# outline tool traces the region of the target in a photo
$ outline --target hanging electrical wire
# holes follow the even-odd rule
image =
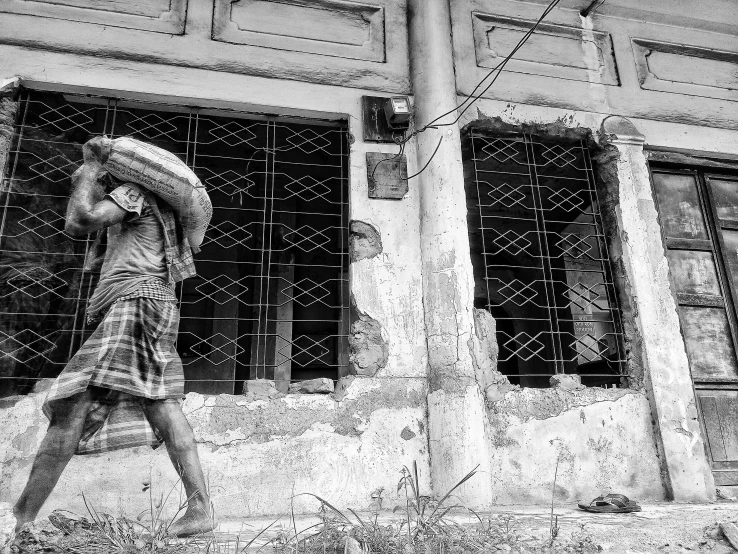
[[[502,61],[493,68],[480,80],[466,99],[452,109],[436,117],[423,127],[413,131],[407,135],[399,142],[395,141],[400,147],[400,151],[396,156],[382,160],[376,164],[371,176],[372,180],[377,168],[381,163],[396,159],[404,153],[404,145],[411,139],[428,130],[456,124],[473,103],[480,99],[493,85],[508,63],[518,51],[528,40],[548,14],[559,4],[560,0],[552,0],[538,19],[525,34],[516,45],[505,57]],[[422,169],[416,173],[401,180],[408,180],[419,175],[426,169],[439,150],[443,137],[441,137],[433,153]],[[442,123],[438,123],[441,119],[456,112],[461,109],[453,121]],[[491,76],[492,80],[478,93],[477,92]]]
[[[419,130],[412,132],[411,136],[416,135],[428,129],[452,125],[457,123],[472,104],[481,98],[491,87],[497,79],[507,64],[520,49],[525,44],[541,23],[558,4],[561,0],[552,0],[533,26],[529,29],[512,50],[505,57],[498,65],[491,69],[483,79],[477,84],[468,97],[454,108],[445,113],[438,116],[429,123]],[[437,124],[439,120],[447,116],[462,108],[466,103],[466,105],[453,121],[450,122]],[[486,87],[479,93],[475,94],[488,78],[495,76]]]

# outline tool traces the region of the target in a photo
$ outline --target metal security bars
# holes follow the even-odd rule
[[[553,373],[579,374],[586,385],[620,385],[625,363],[619,314],[588,150],[583,142],[545,140],[529,135],[495,135],[474,129],[465,140],[465,164],[469,233],[475,277],[475,306],[489,310],[496,320],[499,351],[498,367],[515,384],[546,388]]]
[[[84,310],[98,277],[82,267],[92,239],[72,239],[63,232],[65,210],[70,191],[70,176],[82,162],[81,145],[94,135],[128,136],[149,142],[176,154],[195,171],[211,197],[215,211],[197,260],[198,275],[179,286],[181,318],[177,348],[183,361],[188,390],[209,393],[239,393],[244,380],[258,378],[274,379],[282,391],[292,382],[315,377],[339,378],[348,366],[348,226],[347,131],[344,125],[331,122],[301,122],[222,111],[25,91],[21,99],[18,121],[0,195],[0,395],[27,391],[37,379],[55,376],[92,331],[85,323]]]

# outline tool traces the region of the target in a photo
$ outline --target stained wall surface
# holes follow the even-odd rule
[[[416,180],[402,200],[369,199],[365,152],[396,153],[397,146],[364,141],[361,95],[411,94],[406,4],[403,0],[290,2],[201,0],[139,3],[11,0],[0,5],[0,79],[20,78],[25,87],[347,122],[350,130],[350,218],[374,228],[381,238],[381,253],[357,257],[351,266],[351,294],[367,328],[377,329],[387,352],[375,376],[344,380],[334,395],[220,396],[187,395],[184,407],[195,431],[217,512],[225,517],[281,513],[289,509],[292,491],[316,493],[339,506],[367,508],[379,487],[392,505],[401,466],[418,462],[424,490],[431,490],[427,392],[427,346],[421,264],[421,213]],[[630,118],[648,146],[738,155],[738,112],[734,87],[729,80],[738,62],[735,4],[726,0],[675,9],[671,3],[611,0],[587,19],[578,14],[587,2],[564,0],[497,81],[460,119],[460,129],[495,121],[543,133],[584,132],[598,142],[603,120],[611,114]],[[647,279],[632,272],[640,259],[630,259],[623,270],[628,285],[623,292],[634,303],[629,371],[636,376],[631,389],[517,389],[497,383],[492,348],[482,349],[474,367],[459,372],[474,376],[487,402],[473,423],[484,436],[488,460],[478,476],[491,493],[478,506],[549,501],[557,465],[556,498],[564,503],[613,490],[643,500],[668,498],[673,487],[666,458],[682,451],[687,462],[695,456],[690,434],[697,428],[694,402],[679,394],[675,415],[660,414],[653,391],[685,382],[686,360],[668,280],[659,293],[640,284]],[[542,1],[452,0],[451,11],[456,89],[462,103],[546,7]],[[136,450],[74,459],[47,507],[82,508],[82,491],[101,509],[135,511],[146,499],[142,491],[144,481],[166,490],[176,478],[163,451]],[[39,408],[45,394],[0,399],[0,501],[12,501],[19,493],[46,424]],[[653,206],[646,189],[623,189],[624,217],[636,221]],[[649,262],[665,276],[667,266],[659,236],[651,236]],[[657,354],[675,351],[680,373],[672,381]],[[410,175],[420,168],[414,139],[405,148]],[[442,432],[454,439],[456,412],[446,413]],[[294,503],[297,512],[314,509],[315,501],[301,496]],[[628,243],[621,216],[615,234]],[[470,468],[447,467],[450,474],[462,474]],[[626,255],[646,251],[625,245]],[[466,227],[451,231],[465,236]]]

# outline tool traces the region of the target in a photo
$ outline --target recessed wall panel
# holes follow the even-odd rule
[[[505,66],[506,71],[611,85],[619,84],[610,36],[606,33],[553,24],[540,24],[528,41]],[[491,69],[503,61],[533,25],[533,21],[475,13],[473,19],[475,48],[478,66]]]
[[[738,74],[738,52],[732,52],[638,39],[632,40],[640,85],[642,89],[675,93],[738,101],[738,86],[735,79]]]
[[[184,34],[187,4],[187,0],[131,0],[127,1],[117,0],[53,0],[3,0],[0,4],[0,12],[27,15],[109,26],[174,34]]]
[[[213,39],[225,42],[353,59],[377,62],[385,62],[384,8],[380,6],[337,0],[242,0],[235,2],[228,0],[215,0],[213,28]]]

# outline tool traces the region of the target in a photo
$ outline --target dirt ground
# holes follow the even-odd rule
[[[555,505],[554,513],[562,546],[573,535],[577,537],[588,536],[587,544],[595,545],[598,551],[622,554],[651,553],[690,553],[695,552],[725,554],[738,552],[725,538],[719,528],[719,523],[738,522],[738,502],[725,501],[712,504],[687,504],[667,503],[645,504],[641,512],[625,514],[592,514],[570,506]],[[272,542],[280,536],[314,528],[321,521],[316,517],[298,516],[294,522],[286,515],[281,517],[247,518],[240,520],[220,521],[215,536],[217,546],[213,550],[212,537],[203,543],[203,548],[186,548],[187,552],[216,552],[225,554],[239,551],[265,528],[271,525],[249,548],[248,552],[272,552]],[[491,520],[494,525],[507,526],[517,539],[510,544],[541,544],[550,536],[551,508],[510,506],[476,514],[484,521]],[[46,541],[53,533],[58,539],[59,531],[44,518],[36,523],[34,534],[39,540],[27,545],[27,550],[10,550],[10,552],[70,552],[66,549],[57,550]],[[457,512],[446,518],[464,527],[478,524],[479,520],[472,514]],[[378,522],[383,525],[397,523],[402,514],[386,511],[378,514]],[[520,551],[516,548],[493,547],[491,551]],[[375,516],[368,513],[358,513],[367,522]],[[553,552],[592,552],[578,550],[562,549]],[[544,549],[540,552],[552,552]]]
[[[591,514],[573,507],[555,506],[554,513],[557,517],[560,534],[566,536],[583,531],[591,536],[593,542],[602,547],[602,551],[622,554],[710,552],[716,554],[738,553],[721,534],[717,524],[721,522],[734,522],[738,520],[738,502],[720,502],[712,504],[680,504],[667,502],[643,505],[643,511],[629,514]],[[550,507],[527,507],[509,506],[478,514],[483,519],[503,520],[512,516],[516,532],[523,538],[529,537],[544,538],[548,536],[550,523]],[[262,518],[221,522],[218,533],[223,541],[233,540],[237,535],[247,541],[262,529],[273,522],[275,518]],[[255,545],[265,543],[261,539],[271,539],[287,526],[292,526],[287,516],[261,536]],[[478,520],[472,515],[456,514],[451,517],[456,523],[472,525]],[[296,523],[298,530],[306,528],[319,522],[318,518],[298,517]],[[398,514],[381,513],[378,521],[389,523],[397,520]],[[363,518],[370,514],[358,514]]]

